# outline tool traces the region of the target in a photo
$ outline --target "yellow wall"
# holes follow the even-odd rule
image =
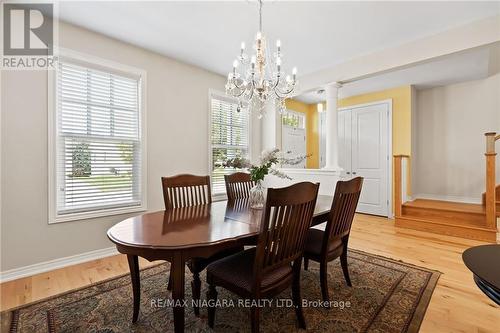
[[[307,104],[296,100],[290,99],[286,99],[286,105],[287,109],[302,113],[306,115],[306,154],[311,155],[306,162],[306,168],[319,168],[319,139],[318,116],[316,108],[317,104]]]
[[[411,156],[412,120],[412,86],[403,86],[377,92],[359,95],[343,99],[339,101],[339,107],[345,107],[354,105],[374,102],[383,100],[392,99],[392,137],[392,145],[393,155],[398,155],[402,154]],[[411,157],[410,159],[407,172],[407,193],[411,195]],[[394,204],[394,178],[393,176],[392,188],[393,197],[392,199]]]
[[[392,144],[393,154],[396,155],[400,154],[411,155],[411,119],[412,97],[412,91],[411,86],[401,86],[403,87],[394,88],[377,92],[359,95],[346,98],[339,101],[339,107],[345,107],[354,105],[374,102],[383,100],[392,99],[393,126],[393,135]]]
[[[317,104],[308,104],[308,113],[306,122],[306,130],[307,136],[306,140],[307,144],[307,152],[311,155],[308,159],[307,163],[307,167],[315,169],[319,168],[319,153],[320,155],[319,146],[319,131],[318,120]]]
[[[393,124],[393,132],[392,147],[394,155],[400,154],[411,155],[411,120],[412,98],[412,90],[411,86],[403,86],[382,91],[354,96],[339,100],[339,107],[346,107],[359,104],[370,103],[390,99],[392,100]],[[307,159],[306,168],[319,168],[319,134],[317,104],[308,104],[292,99],[286,99],[286,105],[288,109],[306,114],[306,148],[307,154],[312,155]]]

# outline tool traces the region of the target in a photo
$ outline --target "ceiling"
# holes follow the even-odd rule
[[[418,89],[424,89],[439,86],[447,85],[466,81],[482,79],[500,72],[500,42],[483,47],[469,50],[437,58],[423,63],[410,66],[371,77],[344,84],[339,91],[339,97],[343,98],[376,91],[407,85],[413,85]],[[319,88],[302,94],[293,98],[308,104],[321,102],[325,100],[325,93],[318,94]]]
[[[272,46],[277,37],[281,38],[284,55],[284,68],[289,71],[291,67],[298,66],[299,75],[307,74],[326,68],[353,58],[430,35],[500,13],[500,2],[336,2],[314,1],[286,2],[269,0],[264,2],[263,29]],[[258,28],[258,9],[256,1],[199,1],[153,2],[141,1],[68,1],[59,3],[59,16],[62,20],[206,69],[224,75],[231,70],[232,62],[237,55],[241,41],[245,41],[249,46]]]

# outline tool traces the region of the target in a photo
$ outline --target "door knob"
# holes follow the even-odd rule
[[[346,174],[350,174],[350,172],[346,172]]]
[[[357,174],[355,173],[357,172],[352,172],[353,175]]]

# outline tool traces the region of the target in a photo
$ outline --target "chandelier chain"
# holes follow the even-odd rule
[[[260,119],[266,112],[266,106],[273,101],[275,106],[282,114],[286,109],[285,101],[294,91],[298,82],[296,79],[297,70],[293,67],[292,76],[285,75],[282,65],[283,54],[281,51],[281,41],[276,39],[276,48],[271,50],[262,31],[263,27],[263,0],[258,0],[259,8],[259,30],[255,37],[253,49],[255,53],[250,57],[245,53],[246,45],[242,41],[240,52],[233,64],[233,70],[228,75],[228,79],[226,85],[226,93],[238,99],[238,111],[247,108],[252,112],[257,111]]]
[[[263,32],[262,31],[262,7],[263,3],[262,5],[262,0],[259,0],[259,31]]]

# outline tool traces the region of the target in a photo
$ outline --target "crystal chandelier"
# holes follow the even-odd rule
[[[292,77],[286,76],[282,69],[282,61],[283,55],[281,51],[281,42],[277,39],[275,52],[268,54],[271,52],[266,46],[266,40],[262,32],[262,0],[259,0],[259,30],[256,35],[253,48],[255,52],[250,59],[245,52],[245,43],[241,42],[241,48],[239,56],[234,60],[232,72],[228,74],[228,79],[225,88],[228,95],[238,98],[238,111],[247,106],[251,112],[256,112],[260,120],[265,113],[265,108],[268,102],[273,101],[275,106],[281,114],[286,110],[285,101],[292,93],[297,84],[296,76],[298,70],[294,67],[292,71]]]

